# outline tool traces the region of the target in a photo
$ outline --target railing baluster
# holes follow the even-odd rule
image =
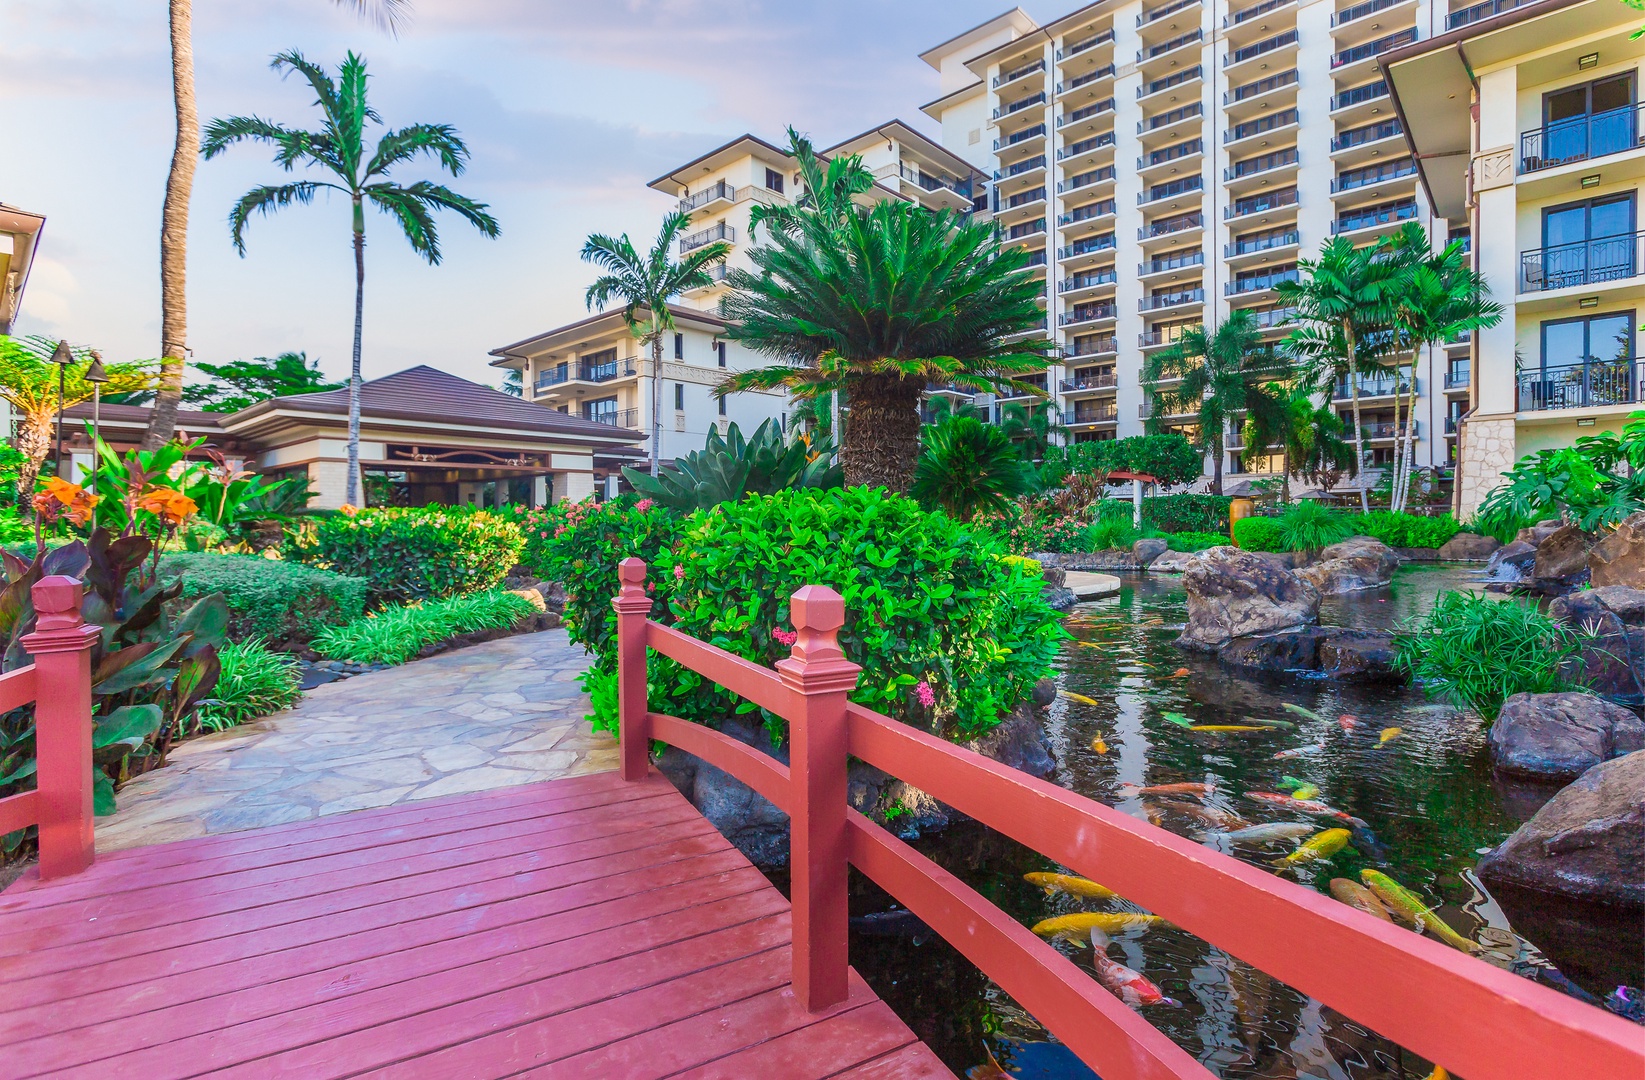
[[[836,637],[844,621],[844,599],[832,589],[809,584],[791,597],[791,619],[798,636],[789,656],[775,664],[783,683],[801,695],[801,706],[790,719],[790,851],[793,921],[793,983],[802,1006],[813,1012],[843,1001],[848,993],[847,933],[848,929],[847,738],[847,692],[855,687],[860,667],[844,658]]]
[[[621,774],[624,780],[637,781],[647,777],[650,734],[648,719],[646,622],[653,605],[645,590],[646,564],[642,559],[632,557],[619,562],[620,590],[611,603],[617,614],[618,703]]]
[[[36,630],[20,640],[23,647],[33,656],[38,679],[35,717],[39,830],[39,871],[42,881],[86,870],[94,858],[91,652],[100,628],[86,625],[81,615],[82,584],[67,576],[50,576],[39,581],[30,590],[37,615]]]

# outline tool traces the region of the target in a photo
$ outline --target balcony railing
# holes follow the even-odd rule
[[[1197,101],[1155,116],[1147,120],[1138,122],[1138,134],[1142,134],[1148,131],[1152,131],[1194,117],[1200,116],[1203,111],[1203,104]]]
[[[1337,218],[1333,223],[1332,230],[1334,234],[1341,234],[1367,228],[1413,219],[1417,216],[1417,208],[1413,199],[1356,210]]]
[[[1056,57],[1059,61],[1111,42],[1114,40],[1114,32],[1111,28],[1058,51]]]
[[[1641,365],[1638,358],[1602,360],[1596,358],[1586,363],[1543,367],[1520,371],[1518,378],[1518,410],[1523,411],[1544,411],[1634,404],[1641,400]]]
[[[596,364],[581,363],[569,364],[563,369],[558,368],[540,373],[534,385],[539,390],[573,381],[592,382],[602,382],[637,374],[636,359],[607,361]]]
[[[1012,240],[1030,236],[1044,234],[1046,230],[1046,222],[1043,217],[1038,219],[1013,226],[1007,232],[1007,239]]]
[[[1031,252],[1023,265],[1023,270],[1046,265],[1047,258],[1045,249],[1041,248]]]
[[[1242,238],[1225,245],[1225,257],[1231,258],[1279,248],[1297,245],[1300,241],[1299,233],[1295,230],[1287,230],[1282,232],[1262,234],[1258,236]]]
[[[1642,262],[1641,239],[1645,234],[1637,232],[1530,250],[1522,253],[1520,292],[1531,292],[1590,285],[1631,278],[1637,275]]]
[[[1175,0],[1164,5],[1142,13],[1137,16],[1136,25],[1140,27],[1190,6],[1196,6],[1203,0]]]
[[[722,222],[708,228],[679,239],[679,250],[682,255],[688,252],[718,241],[735,242],[736,234],[735,228]]]
[[[1144,312],[1195,303],[1203,303],[1205,296],[1204,288],[1177,290],[1166,293],[1156,293],[1139,299],[1139,311]]]
[[[1065,83],[1059,81],[1056,85],[1056,93],[1060,94],[1102,79],[1113,77],[1116,73],[1116,66],[1110,63],[1074,78]]]
[[[1296,164],[1298,160],[1298,152],[1295,146],[1256,157],[1245,159],[1235,163],[1224,170],[1224,181],[1230,181]]]
[[[1118,412],[1117,405],[1110,405],[1106,408],[1092,409],[1083,409],[1076,407],[1073,414],[1072,423],[1079,424],[1114,422],[1118,421]]]
[[[1232,51],[1224,57],[1223,67],[1233,66],[1258,57],[1296,44],[1299,33],[1294,28],[1277,35]]]
[[[1224,105],[1232,104],[1246,100],[1295,84],[1298,80],[1298,73],[1296,69],[1291,69],[1234,88],[1224,93]]]
[[[1161,259],[1157,258],[1138,265],[1138,276],[1167,272],[1173,270],[1204,265],[1204,250],[1196,250]]]
[[[1223,138],[1224,143],[1235,142],[1297,123],[1298,119],[1298,110],[1293,107],[1270,115],[1244,122],[1225,132]]]
[[[1298,191],[1294,187],[1279,191],[1250,196],[1236,200],[1233,204],[1225,208],[1225,218],[1231,219],[1296,205],[1298,201]]]
[[[1046,92],[1042,91],[995,108],[993,112],[993,118],[997,119],[1014,114],[1037,104],[1042,105],[1047,101]]]
[[[1345,131],[1334,137],[1331,145],[1334,152],[1373,142],[1398,136],[1403,133],[1402,125],[1396,117]]]
[[[1413,382],[1409,377],[1390,375],[1380,376],[1362,376],[1357,380],[1360,398],[1391,396],[1397,394],[1409,394]],[[1333,400],[1351,400],[1353,383],[1345,377],[1337,380],[1333,387]]]
[[[1117,273],[1115,269],[1109,268],[1076,275],[1066,278],[1059,282],[1058,291],[1064,293],[1111,284],[1117,282]]]
[[[1282,326],[1296,314],[1296,309],[1289,307],[1279,307],[1251,312],[1252,323],[1258,330],[1267,330]]]
[[[1297,0],[1264,0],[1264,2],[1223,17],[1222,24],[1224,29],[1238,25],[1285,5],[1295,3]]]
[[[1203,67],[1197,64],[1184,70],[1138,86],[1136,95],[1139,99],[1147,97],[1166,89],[1200,79],[1203,74]]]
[[[1083,206],[1059,216],[1058,221],[1059,226],[1067,226],[1088,220],[1115,215],[1116,209],[1116,204],[1114,199],[1108,199]]]
[[[1198,211],[1157,220],[1139,228],[1138,235],[1139,241],[1197,228],[1204,227],[1204,215]]]
[[[1415,41],[1417,37],[1417,30],[1413,27],[1341,51],[1333,55],[1330,68],[1334,69],[1352,64]]]
[[[1383,97],[1388,96],[1389,91],[1385,80],[1379,79],[1376,81],[1342,91],[1333,98],[1332,110],[1335,111]]]
[[[1112,301],[1105,304],[1093,304],[1081,305],[1059,316],[1058,326],[1068,326],[1114,318],[1117,313],[1117,307]]]
[[[1058,161],[1077,156],[1081,154],[1113,144],[1115,140],[1115,133],[1111,131],[1106,131],[1071,144],[1057,150],[1056,157]],[[1108,175],[1112,176],[1111,166]]]
[[[1278,283],[1298,280],[1298,271],[1294,265],[1286,268],[1279,268],[1251,276],[1239,277],[1225,285],[1225,296],[1235,296],[1272,289]]]
[[[991,86],[996,88],[1014,81],[1036,71],[1045,70],[1045,60],[1041,58],[1007,72],[1002,73],[994,77]]]
[[[1447,390],[1466,388],[1471,384],[1471,371],[1466,368],[1447,371],[1444,385]]]
[[[1138,158],[1138,169],[1148,168],[1198,154],[1203,151],[1203,139],[1196,138],[1191,140],[1151,152],[1146,159]]]
[[[1447,30],[1456,29],[1515,9],[1535,0],[1486,0],[1486,1],[1449,14],[1447,18]]]
[[[734,185],[722,180],[714,183],[698,192],[682,197],[679,202],[679,211],[685,213],[690,213],[712,202],[719,200],[734,202],[736,190]]]
[[[1152,186],[1138,194],[1138,205],[1144,205],[1161,200],[1202,191],[1204,186],[1203,175],[1195,174],[1178,180]]]
[[[1400,160],[1352,170],[1341,174],[1332,181],[1332,193],[1338,193],[1370,186],[1387,181],[1415,175],[1417,171],[1414,159],[1405,158]]]
[[[594,422],[624,428],[637,428],[640,422],[640,411],[637,407],[619,410],[585,413],[582,418]]]
[[[1139,348],[1150,348],[1171,345],[1181,338],[1182,331],[1181,327],[1171,330],[1158,330],[1141,333],[1138,340]],[[1139,409],[1139,416],[1146,418],[1150,415],[1148,403],[1144,403]]]
[[[1044,154],[1039,154],[1016,163],[1002,170],[998,170],[993,174],[996,181],[1013,177],[1038,169],[1042,169],[1047,165],[1047,160]]]
[[[1115,107],[1115,99],[1111,97],[1089,104],[1073,112],[1058,116],[1056,123],[1058,128],[1107,112],[1113,111]]]
[[[1356,4],[1339,12],[1332,13],[1331,21],[1331,27],[1339,26],[1400,3],[1406,0],[1364,0],[1364,2]]]
[[[1627,107],[1555,121],[1521,134],[1519,172],[1526,173],[1619,153],[1642,145],[1640,113],[1645,104],[1637,103]]]
[[[1037,137],[1043,137],[1047,131],[1046,125],[1042,122],[1014,133],[1006,138],[994,140],[994,149],[997,150],[1021,143]]]
[[[1115,249],[1117,247],[1115,233],[1108,233],[1083,239],[1072,244],[1066,245],[1059,249],[1058,254],[1059,259],[1067,259],[1093,253]]]
[[[1046,198],[1046,186],[1042,185],[1013,195],[1006,199],[1000,208],[1004,210],[1014,209],[1021,206],[1030,205],[1037,202],[1043,202]]]
[[[1403,437],[1407,434],[1406,425],[1397,425],[1393,422],[1362,423],[1360,430],[1364,440],[1389,440]],[[1419,421],[1409,421],[1410,435],[1420,438],[1421,426]],[[1351,421],[1345,428],[1343,436],[1344,440],[1352,440],[1354,431]]]
[[[1138,51],[1138,63],[1142,62],[1175,50],[1189,44],[1203,40],[1203,31],[1197,28],[1175,38],[1160,43]]]
[[[1109,389],[1117,388],[1118,382],[1117,373],[1111,373],[1072,379],[1065,379],[1060,381],[1059,388],[1061,392],[1067,393]]]
[[[1064,356],[1068,358],[1078,358],[1097,355],[1112,354],[1117,352],[1117,338],[1112,336],[1085,338],[1079,339],[1065,351]]]

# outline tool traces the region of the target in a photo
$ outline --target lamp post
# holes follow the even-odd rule
[[[59,340],[50,360],[59,366],[59,388],[57,408],[55,468],[60,478],[63,472],[63,417],[67,367],[75,362],[71,349],[65,340]]]
[[[92,465],[90,475],[90,486],[93,496],[97,495],[98,449],[100,442],[100,402],[101,386],[111,380],[100,362],[100,354],[94,350],[91,353],[91,362],[82,378],[93,385],[94,395]]]

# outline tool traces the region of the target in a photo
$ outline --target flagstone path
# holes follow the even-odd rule
[[[106,851],[280,824],[353,810],[616,769],[616,741],[592,730],[585,719],[590,703],[577,681],[589,658],[561,629],[483,643],[405,665],[316,687],[291,709],[226,732],[186,741],[171,752],[168,766],[136,778],[119,791],[117,813],[96,822],[96,849]]]

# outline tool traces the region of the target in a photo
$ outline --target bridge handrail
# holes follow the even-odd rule
[[[798,640],[774,672],[650,620],[643,561],[629,558],[620,565],[621,592],[611,601],[618,616],[619,710],[624,778],[644,778],[652,739],[694,753],[749,785],[791,816],[795,989],[808,1009],[822,1009],[844,998],[847,963],[846,867],[854,864],[970,959],[1106,1080],[1206,1077],[1214,1075],[1068,959],[948,872],[845,804],[846,757],[862,759],[1161,916],[1405,1047],[1471,1080],[1521,1080],[1528,1077],[1642,1075],[1645,1062],[1638,1028],[1627,1021],[1058,787],[845,700],[858,672],[837,647],[845,607],[837,592],[809,585],[794,594],[790,609]],[[704,726],[649,710],[646,698],[647,646],[790,721],[790,766]]]

